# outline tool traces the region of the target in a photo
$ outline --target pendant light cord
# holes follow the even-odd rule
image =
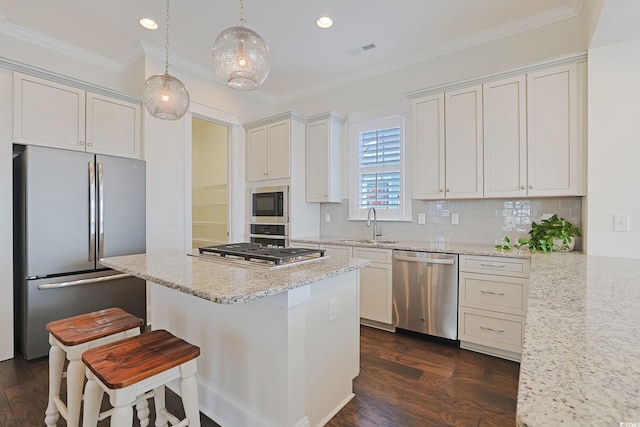
[[[170,0],[166,0],[166,31],[165,54],[165,74],[168,74],[169,58],[169,40],[170,18],[169,20],[170,12]]]
[[[244,27],[246,26],[246,22],[243,16],[244,11],[243,0],[240,0],[240,17],[238,22],[238,26],[240,27]]]

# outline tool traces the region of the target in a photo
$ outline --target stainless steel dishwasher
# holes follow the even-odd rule
[[[394,325],[399,328],[453,340],[457,340],[458,306],[458,254],[449,254],[395,250],[393,256],[393,317]]]

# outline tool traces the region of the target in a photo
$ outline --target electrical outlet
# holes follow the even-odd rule
[[[629,215],[627,214],[614,214],[614,231],[621,232],[628,232],[629,230]]]
[[[451,223],[452,225],[456,225],[459,224],[459,214],[457,213],[451,213]]]
[[[326,213],[325,216],[325,223],[330,223],[331,219],[331,215],[328,213]]]
[[[337,302],[337,298],[331,298],[329,302],[329,321],[332,321],[336,319],[338,314]]]
[[[424,213],[418,213],[418,223],[419,225],[423,225],[426,224],[426,214]]]
[[[552,214],[542,214],[541,219],[541,220],[545,220],[549,219],[554,215]]]
[[[515,217],[510,215],[505,217],[505,227],[508,228],[514,228],[515,226]]]

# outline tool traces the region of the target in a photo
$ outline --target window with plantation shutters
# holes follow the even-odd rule
[[[400,126],[389,128],[377,129],[359,133],[359,174],[358,178],[360,195],[359,200],[359,209],[366,209],[373,207],[380,209],[400,209]]]
[[[357,167],[352,170],[352,190],[350,219],[365,219],[369,208],[375,208],[378,218],[404,220],[406,208],[404,198],[404,163],[403,159],[404,121],[402,116],[396,116],[364,123],[356,124],[354,134],[357,138]]]

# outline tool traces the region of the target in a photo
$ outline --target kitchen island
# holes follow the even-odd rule
[[[533,254],[531,281],[518,391],[517,412],[517,425],[521,427],[556,426],[607,426],[640,425],[640,260],[589,256],[573,253]]]
[[[367,260],[326,257],[289,266],[273,267],[254,266],[228,260],[189,256],[181,253],[162,253],[106,258],[101,261],[103,265],[150,281],[151,322],[153,329],[165,329],[201,348],[197,373],[200,410],[222,426],[323,426],[353,397],[352,382],[359,372],[359,268],[369,265]]]

